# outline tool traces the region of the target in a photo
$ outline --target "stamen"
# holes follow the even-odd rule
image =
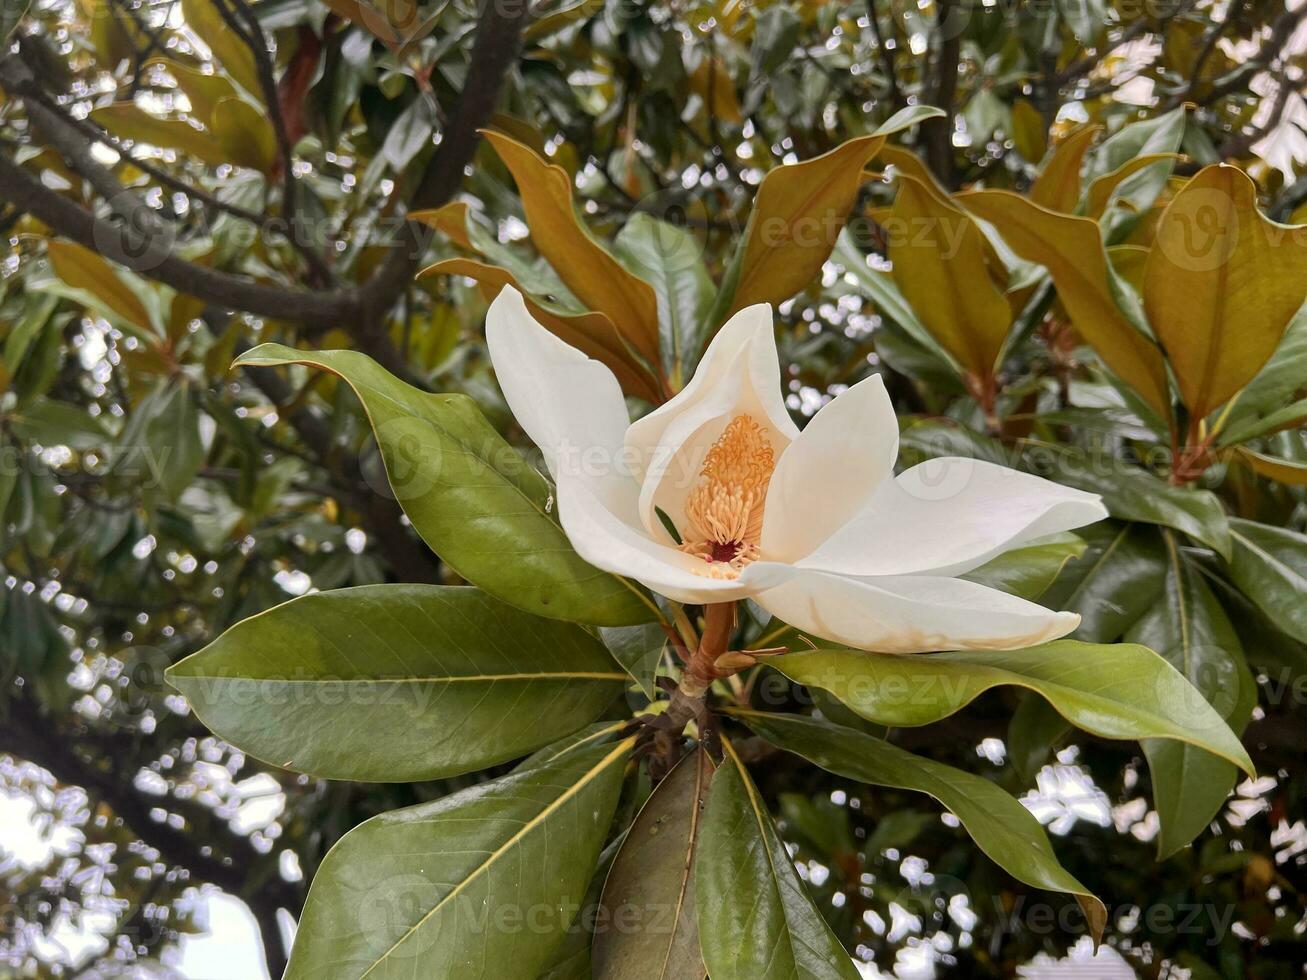
[[[700,474],[700,480],[687,497],[685,508],[692,529],[680,549],[702,559],[707,565],[698,573],[713,578],[736,578],[744,566],[757,559],[767,487],[775,467],[775,455],[761,427],[750,416],[742,414],[734,418],[709,450]]]

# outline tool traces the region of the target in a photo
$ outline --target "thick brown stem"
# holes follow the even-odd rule
[[[713,682],[720,676],[714,663],[728,650],[730,639],[736,624],[736,603],[730,602],[705,605],[704,610],[704,626],[699,643],[688,663],[679,690],[688,697],[701,699]]]

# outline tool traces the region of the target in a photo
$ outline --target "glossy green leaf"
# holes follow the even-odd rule
[[[1024,806],[988,779],[914,755],[881,739],[796,715],[768,714],[742,710],[730,712],[763,738],[837,775],[865,783],[929,794],[955,815],[982,851],[1016,878],[1032,886],[1072,894],[1080,904],[1096,939],[1100,937],[1107,921],[1105,906],[1059,864],[1044,830]]]
[[[1179,530],[1208,545],[1224,557],[1228,557],[1231,549],[1229,524],[1220,500],[1209,491],[1173,485],[1147,471],[1106,455],[1085,456],[1073,450],[1039,446],[1028,458],[1037,460],[1040,474],[1080,489],[1101,494],[1111,515],[1121,520],[1146,522]],[[1053,450],[1044,454],[1043,448]]]
[[[1239,519],[1232,519],[1231,526],[1234,548],[1230,563],[1230,576],[1248,598],[1259,607],[1276,626],[1299,641],[1307,643],[1307,536],[1292,530]]]
[[[633,272],[652,285],[656,295],[662,358],[674,388],[678,389],[690,376],[696,364],[715,290],[703,262],[703,246],[689,230],[641,213],[635,213],[628,220],[614,242],[615,250]]]
[[[893,276],[889,271],[873,269],[867,265],[866,259],[847,230],[841,232],[832,255],[844,268],[871,301],[880,315],[898,325],[906,334],[940,360],[956,369],[956,364],[917,316],[895,283]]]
[[[1040,600],[1049,607],[1078,613],[1083,617],[1074,637],[1090,642],[1105,643],[1116,641],[1162,593],[1166,569],[1165,554],[1158,531],[1149,525],[1104,522],[1081,531],[1088,544],[1085,553],[1068,564]]]
[[[1084,553],[1086,545],[1083,539],[1070,533],[1063,533],[1004,553],[960,577],[995,589],[1035,601],[1050,587],[1066,564]]]
[[[680,761],[656,786],[632,824],[616,856],[603,889],[600,918],[611,926],[596,933],[592,952],[593,976],[599,980],[702,980],[706,973],[700,950],[698,925],[695,909],[694,859],[703,826],[703,813],[715,767],[706,750],[700,747]]]
[[[600,636],[612,656],[638,685],[651,701],[655,695],[654,679],[668,638],[658,624],[644,624],[624,627],[604,627],[599,630]]]
[[[724,742],[726,755],[713,780],[694,869],[701,950],[711,978],[719,980],[857,980],[859,972],[809,896],[757,790],[734,749]]]
[[[333,372],[349,383],[364,404],[384,461],[391,489],[419,534],[460,576],[508,603],[542,616],[603,625],[627,625],[656,619],[656,610],[635,585],[588,565],[575,553],[555,517],[548,482],[499,436],[467,395],[427,394],[395,378],[366,356],[350,351],[300,351],[267,343],[243,355],[237,363],[255,365],[306,364]]]
[[[950,716],[987,691],[1000,686],[1017,686],[1038,692],[1072,723],[1103,738],[1136,740],[1156,736],[1201,746],[1238,764],[1252,776],[1255,771],[1246,752],[1222,720],[1197,697],[1183,675],[1147,647],[1133,644],[1091,644],[1070,640],[1062,640],[1016,651],[966,651],[906,656],[837,649],[819,649],[773,656],[767,663],[797,683],[827,690],[865,719],[891,726],[922,726]]]
[[[1231,445],[1298,423],[1307,417],[1307,305],[1303,305],[1291,322],[1271,358],[1229,405],[1218,440],[1221,445]]]
[[[634,738],[615,744],[594,746],[430,802],[374,817],[349,832],[330,851],[313,879],[286,975],[287,980],[366,977],[376,980],[410,980],[414,977],[534,977],[564,937],[581,904],[615,810],[627,761]]]
[[[377,584],[297,598],[235,625],[205,649],[169,669],[168,678],[211,730],[253,756],[279,766],[328,778],[373,781],[418,781],[478,770],[526,754],[593,721],[621,692],[625,677],[595,638],[579,627],[527,615],[470,587]]]
[[[1038,772],[1051,756],[1057,743],[1074,727],[1043,698],[1034,692],[1025,692],[1009,722],[1006,741],[1007,754],[1021,779],[1027,784],[1033,782]]]
[[[1238,636],[1199,573],[1184,560],[1173,538],[1168,540],[1168,572],[1164,597],[1150,608],[1126,635],[1131,641],[1148,644],[1178,669],[1192,685],[1191,708],[1200,716],[1209,705],[1237,732],[1244,730],[1256,701],[1256,687],[1246,665]],[[1223,804],[1238,774],[1231,763],[1193,745],[1147,740],[1142,744],[1152,775],[1154,805],[1161,822],[1157,852],[1161,859],[1184,847],[1206,828]]]

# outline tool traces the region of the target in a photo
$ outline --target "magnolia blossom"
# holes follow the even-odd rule
[[[873,375],[833,398],[799,431],[784,408],[770,306],[744,308],[719,330],[686,388],[633,424],[612,371],[559,339],[532,318],[518,292],[506,286],[490,307],[486,330],[490,355],[508,406],[542,453],[555,483],[559,518],[570,542],[587,562],[683,603],[719,603],[748,598],[802,632],[864,650],[905,653],[953,649],[1012,649],[1048,641],[1074,630],[1081,619],[958,577],[1014,547],[1106,517],[1099,497],[988,462],[959,458],[934,459],[894,476],[900,430],[881,377]]]

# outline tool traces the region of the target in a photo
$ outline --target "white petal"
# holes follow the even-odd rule
[[[642,486],[640,516],[649,533],[662,540],[670,540],[655,511],[661,508],[683,533],[686,529],[682,502],[696,482],[707,451],[734,415],[748,414],[762,426],[771,445],[779,455],[799,433],[785,409],[780,387],[780,373],[769,305],[759,304],[740,311],[719,330],[688,385],[669,401],[631,425],[626,434],[627,460]]]
[[[526,433],[541,450],[556,482],[564,470],[590,473],[601,480],[621,475],[622,447],[629,420],[620,386],[609,368],[572,347],[534,320],[517,290],[506,285],[489,307],[486,324],[487,343],[494,370],[509,407]]]
[[[925,574],[954,576],[973,569],[1005,551],[1050,534],[1070,530],[1103,519],[1108,515],[1098,495],[1065,487],[1045,479],[985,461],[946,456],[914,466],[892,481],[885,481],[862,511],[798,564],[807,567],[856,576]]]
[[[765,609],[801,631],[859,649],[895,653],[910,653],[973,649],[1015,649],[1046,642],[1073,631],[1081,622],[1078,614],[1052,611],[1029,601],[962,579],[932,576],[887,576],[871,579],[850,577],[761,561],[748,567],[741,579],[764,589],[754,597]]]
[[[695,573],[706,566],[703,561],[668,545],[654,541],[640,528],[629,523],[614,511],[613,502],[599,499],[590,487],[578,480],[567,480],[559,484],[559,517],[569,540],[583,559],[599,568],[637,580],[650,589],[676,601],[691,603],[725,602],[748,597],[752,589],[740,581],[713,579]],[[632,483],[630,499],[616,510],[635,511],[634,487]]]
[[[560,520],[571,544],[585,560],[606,571],[636,579],[657,592],[684,602],[726,601],[748,593],[738,582],[709,579],[693,572],[703,561],[649,539],[637,518],[638,487],[623,464],[623,439],[628,421],[620,387],[609,369],[554,336],[531,317],[518,291],[506,286],[489,308],[486,331],[492,362],[508,403],[519,423],[543,452],[555,480]]]
[[[843,392],[819,410],[779,460],[768,491],[762,536],[762,554],[770,561],[793,562],[809,554],[869,503],[873,493],[892,473],[899,442],[897,419],[881,376],[875,374]]]

